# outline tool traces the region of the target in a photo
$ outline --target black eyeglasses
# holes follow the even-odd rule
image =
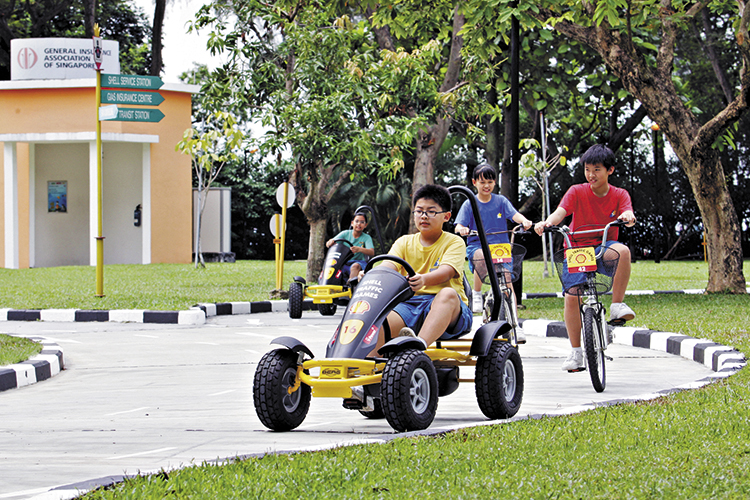
[[[426,216],[429,218],[433,218],[437,216],[439,214],[445,213],[448,211],[437,211],[431,210],[429,211],[415,210],[412,212],[414,216],[419,217]]]

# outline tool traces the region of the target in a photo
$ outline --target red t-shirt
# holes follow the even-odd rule
[[[628,192],[624,189],[609,185],[609,192],[603,197],[599,197],[594,194],[589,184],[585,183],[571,186],[562,199],[559,205],[566,211],[568,215],[572,214],[571,230],[575,231],[579,229],[589,229],[602,228],[608,223],[613,221],[626,210],[632,210],[632,203]],[[577,236],[573,238],[574,245],[601,245],[602,237],[600,232]],[[609,230],[608,240],[616,240],[620,231],[616,227]],[[591,226],[585,228],[581,226]]]

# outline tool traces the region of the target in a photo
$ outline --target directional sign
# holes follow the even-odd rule
[[[163,102],[164,100],[163,96],[157,92],[147,92],[116,90],[109,90],[105,89],[101,91],[101,102],[104,104],[132,104],[153,106],[157,106]]]
[[[163,85],[163,81],[158,77],[153,76],[133,75],[107,74],[102,74],[102,87],[109,88],[123,88],[143,90],[157,90]]]
[[[118,114],[114,121],[148,122],[160,122],[165,116],[159,109],[137,108],[124,108],[118,107]]]

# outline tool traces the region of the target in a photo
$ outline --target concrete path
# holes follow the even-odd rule
[[[268,432],[259,422],[252,405],[252,379],[256,364],[276,336],[287,335],[298,337],[318,356],[324,355],[324,348],[342,314],[327,319],[314,312],[305,312],[301,320],[290,320],[285,313],[268,313],[211,317],[203,326],[136,323],[68,323],[11,321],[0,324],[0,332],[47,338],[65,350],[65,370],[48,381],[0,393],[0,499],[68,499],[81,491],[131,475],[232,457],[295,450],[311,450],[359,442],[381,442],[405,435],[394,433],[385,420],[367,420],[355,412],[343,409],[340,400],[314,398],[307,419],[297,430],[287,433]],[[599,395],[593,390],[587,371],[570,375],[559,368],[569,350],[567,339],[545,336],[538,327],[528,323],[528,343],[520,347],[526,380],[523,404],[515,420],[538,414],[556,415],[580,411],[602,403],[654,397],[664,391],[701,386],[717,375],[711,368],[674,354],[619,344],[611,345],[609,353],[615,360],[607,364],[607,390]],[[426,434],[467,426],[492,424],[479,411],[472,384],[463,384],[457,392],[440,400],[436,419]]]

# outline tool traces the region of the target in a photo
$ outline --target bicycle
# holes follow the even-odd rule
[[[511,284],[518,279],[526,251],[525,247],[514,242],[516,235],[530,234],[520,225],[511,230],[486,233],[487,235],[500,234],[511,234],[510,243],[489,244],[494,270],[498,278],[499,291],[501,298],[500,302],[499,319],[508,323],[511,327],[514,344],[525,343],[525,339],[519,339],[517,334],[518,322],[516,307],[516,299]],[[478,258],[472,258],[474,269],[483,283],[489,284],[489,274],[483,257]],[[494,306],[494,295],[491,288],[485,297],[483,311],[483,324],[488,323],[491,319]],[[476,236],[477,231],[469,231],[469,235]]]
[[[586,363],[595,392],[603,392],[606,386],[606,375],[605,360],[613,360],[604,353],[612,341],[606,319],[606,309],[600,299],[600,295],[610,292],[620,256],[616,250],[604,246],[607,240],[607,235],[610,227],[625,226],[624,221],[616,220],[608,224],[603,228],[578,230],[574,232],[566,226],[551,226],[544,229],[545,233],[551,232],[562,234],[565,240],[565,248],[555,253],[555,265],[565,293],[579,297],[579,309],[582,327],[581,331]],[[602,232],[602,242],[597,253],[595,246],[576,246],[574,236]],[[574,275],[583,275],[583,279],[574,277]],[[586,370],[585,367],[575,371]]]

